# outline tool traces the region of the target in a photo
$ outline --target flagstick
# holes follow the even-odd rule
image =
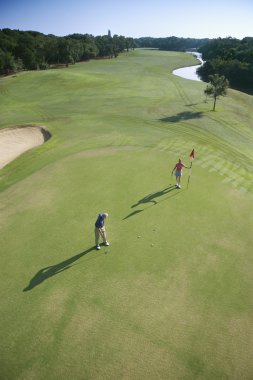
[[[190,179],[192,168],[193,161],[195,152],[194,153],[194,149],[193,149],[190,154],[191,159],[191,163],[190,170],[188,178],[187,188],[188,190]]]
[[[192,161],[191,164],[189,171],[190,170],[188,178],[187,188],[188,190],[190,179],[192,167]]]

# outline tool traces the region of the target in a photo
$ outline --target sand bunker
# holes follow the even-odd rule
[[[42,127],[34,126],[17,126],[19,127],[12,128],[0,129],[0,169],[1,169],[17,157],[26,151],[42,144],[50,138],[52,134]]]

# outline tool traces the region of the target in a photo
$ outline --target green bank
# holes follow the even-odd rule
[[[93,61],[77,64],[66,69],[24,73],[0,79],[1,111],[0,124],[2,128],[28,124],[45,126],[53,136],[46,144],[24,154],[3,169],[0,174],[1,228],[1,288],[0,367],[3,379],[99,379],[218,379],[249,379],[253,376],[252,355],[253,328],[252,233],[253,137],[252,96],[230,90],[227,97],[219,99],[215,113],[203,94],[205,84],[176,77],[170,73],[174,68],[194,64],[196,59],[186,54],[142,49],[121,55],[117,59]],[[93,228],[97,212],[108,212],[107,229],[110,246],[94,251]],[[175,190],[171,171],[180,156],[187,165],[192,147],[196,152],[188,187],[188,170],[184,172],[181,190]]]

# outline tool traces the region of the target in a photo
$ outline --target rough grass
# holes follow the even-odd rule
[[[1,261],[0,292],[1,297],[0,358],[1,378],[6,379],[154,379],[251,379],[253,375],[252,356],[253,339],[252,264],[252,168],[253,162],[252,97],[235,91],[217,102],[217,112],[211,112],[212,105],[205,102],[203,94],[204,84],[174,77],[170,72],[173,68],[193,63],[192,57],[179,53],[138,50],[113,60],[82,63],[66,69],[22,74],[1,79],[1,127],[31,123],[47,126],[53,136],[46,144],[23,155],[1,171]],[[184,172],[181,191],[175,190],[171,171],[179,155],[188,163],[188,154],[194,146],[196,153],[189,186],[187,190],[188,171]],[[93,224],[99,211],[108,211],[107,231],[111,246],[94,251]]]

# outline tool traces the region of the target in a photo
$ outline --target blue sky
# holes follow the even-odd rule
[[[45,34],[53,34],[57,36],[62,36],[74,33],[91,34],[95,36],[107,34],[109,29],[112,35],[116,34],[135,38],[148,36],[155,37],[166,37],[170,36],[200,38],[223,38],[229,36],[241,39],[247,36],[253,36],[253,0],[197,0],[193,1],[179,0],[93,0],[2,0],[0,4],[0,29],[4,28],[39,31]]]

